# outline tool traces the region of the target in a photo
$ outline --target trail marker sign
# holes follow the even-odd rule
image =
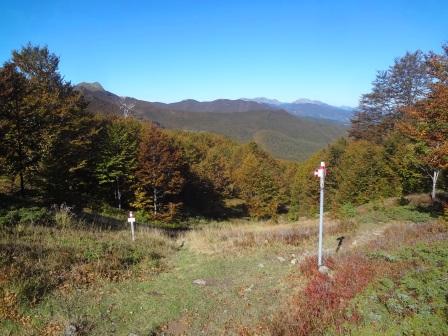
[[[135,241],[135,232],[134,227],[135,217],[133,215],[132,210],[129,214],[128,222],[131,224],[131,231],[132,241]]]
[[[323,233],[323,223],[324,201],[324,186],[326,171],[325,162],[321,162],[320,166],[314,173],[315,176],[320,178],[320,208],[319,227],[319,231],[318,254],[318,266],[319,268],[324,265],[323,264],[322,255]]]

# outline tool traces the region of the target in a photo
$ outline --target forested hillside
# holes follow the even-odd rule
[[[276,158],[298,161],[304,160],[317,150],[322,148],[337,138],[345,135],[346,128],[343,124],[326,120],[319,120],[295,117],[283,110],[263,104],[241,100],[218,100],[211,102],[199,102],[191,100],[171,104],[153,103],[130,98],[122,98],[99,87],[84,82],[76,87],[86,98],[89,103],[88,110],[94,113],[98,113],[123,115],[125,109],[131,108],[128,113],[140,119],[153,121],[166,128],[199,131],[206,131],[226,135],[241,143],[254,141]]]
[[[357,205],[376,199],[432,190],[432,199],[437,199],[436,191],[444,182],[443,171],[446,167],[447,71],[447,54],[408,53],[374,80],[372,92],[364,95],[352,122],[349,137],[340,139],[319,151],[323,143],[337,137],[343,129],[339,125],[299,119],[281,110],[216,113],[161,110],[150,103],[129,98],[123,99],[104,90],[99,84],[83,85],[80,93],[57,72],[59,59],[46,48],[29,45],[14,53],[1,69],[1,173],[4,177],[2,187],[9,195],[16,192],[24,198],[39,199],[46,205],[66,202],[83,207],[105,205],[136,210],[145,221],[178,221],[191,216],[224,217],[237,214],[263,218],[274,218],[287,211],[291,217],[313,213],[317,206],[318,186],[311,174],[320,161],[328,162],[327,207],[336,210],[344,206]],[[302,163],[278,161],[267,152],[282,152],[285,158],[293,159],[315,150],[314,155]],[[239,142],[214,134],[203,132],[180,131],[175,129],[198,130],[202,129],[218,133],[225,133]],[[302,137],[296,137],[299,129]]]

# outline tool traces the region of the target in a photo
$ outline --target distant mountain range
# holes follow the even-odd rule
[[[76,87],[85,97],[89,103],[88,110],[98,113],[122,115],[127,114],[142,119],[151,120],[167,128],[194,131],[208,131],[228,136],[239,142],[254,141],[277,158],[298,161],[303,160],[316,151],[322,148],[337,138],[345,135],[346,127],[343,123],[322,119],[318,116],[304,117],[285,111],[282,107],[283,103],[277,104],[245,99],[232,100],[226,99],[221,99],[210,102],[201,102],[194,100],[186,100],[170,104],[144,101],[129,97],[121,97],[104,89],[99,83],[80,83]]]
[[[250,99],[243,98],[243,100],[265,104],[275,108],[280,108],[285,110],[292,114],[297,116],[327,119],[347,123],[349,122],[354,112],[354,108],[345,106],[338,107],[327,104],[320,101],[302,98],[291,103],[281,102],[275,99],[270,99],[262,97]]]
[[[152,103],[155,105],[163,109],[167,109],[186,112],[201,112],[224,113],[241,112],[256,111],[254,110],[262,111],[266,110],[267,111],[278,110],[279,108],[268,105],[246,100],[238,100],[220,99],[212,101],[206,102],[201,102],[194,100],[190,99],[188,100],[184,100],[179,102],[166,104],[167,103]]]

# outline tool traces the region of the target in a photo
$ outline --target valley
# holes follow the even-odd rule
[[[302,161],[318,150],[323,148],[336,139],[346,134],[347,126],[342,122],[318,117],[310,118],[310,113],[303,116],[295,116],[279,107],[243,100],[219,100],[211,102],[199,102],[191,100],[170,104],[148,102],[128,97],[124,98],[103,89],[100,84],[92,84],[84,83],[77,86],[89,103],[88,110],[95,113],[122,115],[123,106],[132,106],[131,115],[141,119],[153,121],[166,128],[193,131],[205,131],[224,135],[243,143],[254,141],[276,158],[294,161]],[[316,109],[315,105],[307,104]]]

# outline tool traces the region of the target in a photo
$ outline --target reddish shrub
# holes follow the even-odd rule
[[[274,322],[270,332],[274,335],[306,335],[321,334],[330,326],[336,327],[337,331],[342,332],[339,328],[346,319],[344,310],[351,299],[360,292],[375,278],[376,274],[382,274],[383,267],[380,262],[370,260],[365,257],[357,255],[346,255],[337,260],[327,260],[327,265],[333,270],[328,276],[317,271],[316,258],[309,258],[301,265],[300,269],[306,276],[311,278],[304,290],[293,298],[288,308]],[[350,319],[356,319],[355,315]]]
[[[387,276],[393,278],[399,278],[405,270],[413,265],[403,262],[389,263],[382,259],[370,259],[362,255],[353,253],[339,256],[335,259],[328,258],[324,261],[331,270],[329,275],[322,274],[317,270],[317,257],[309,257],[302,262],[299,268],[301,276],[300,280],[309,279],[304,288],[292,297],[288,304],[269,325],[271,335],[322,335],[332,327],[335,334],[345,334],[343,328],[344,322],[358,322],[360,317],[356,315],[346,316],[345,311],[350,301],[378,276]],[[446,224],[438,222],[423,224],[410,224],[396,225],[386,230],[382,236],[372,241],[365,246],[366,251],[385,251],[395,248],[400,245],[411,245],[418,241],[430,241],[446,239],[448,234]]]

